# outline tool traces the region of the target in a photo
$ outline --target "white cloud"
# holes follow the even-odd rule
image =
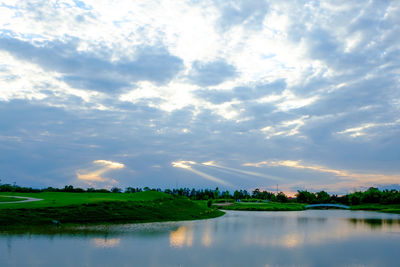
[[[76,88],[72,88],[65,83],[59,80],[60,76],[57,72],[45,71],[35,64],[34,64],[16,59],[5,52],[0,52],[0,57],[5,60],[0,70],[0,100],[7,101],[14,99],[45,100],[49,97],[49,92],[51,92],[50,96],[55,100],[48,102],[49,105],[65,102],[70,96],[78,97],[85,102],[91,102],[96,106],[100,103],[93,103],[101,99],[101,93],[95,92],[90,92]]]
[[[284,135],[282,136],[292,136],[300,134],[299,130],[304,124],[305,126],[305,121],[309,118],[308,114],[297,119],[288,121],[283,121],[280,125],[276,126],[267,126],[259,130],[264,134],[265,134],[267,139],[270,139],[271,137]]]
[[[381,132],[381,129],[400,125],[400,119],[397,120],[393,122],[381,123],[366,123],[362,124],[359,126],[351,128],[348,128],[342,131],[337,132],[337,134],[342,135],[348,136],[353,138],[360,137],[364,136],[371,137]],[[378,133],[375,132],[378,131]]]
[[[313,190],[320,190],[327,187],[330,191],[345,190],[362,187],[368,187],[379,184],[386,184],[388,185],[397,184],[400,179],[400,174],[386,174],[374,172],[370,173],[360,172],[355,172],[347,170],[343,170],[330,168],[324,166],[307,164],[301,161],[285,160],[272,160],[270,161],[264,161],[253,163],[245,163],[241,165],[246,166],[259,168],[264,166],[271,167],[283,167],[306,170],[323,173],[333,174],[335,176],[340,178],[340,181],[338,181],[333,184],[329,184],[321,180],[313,184]],[[291,185],[299,187],[303,186],[307,183],[301,181]]]
[[[113,170],[122,169],[126,166],[122,163],[105,160],[96,160],[92,162],[95,166],[88,169],[80,170],[76,170],[76,175],[79,180],[84,182],[91,186],[100,185],[98,184],[107,185],[114,185],[118,184],[118,181],[112,178],[108,178],[103,176],[105,174]]]

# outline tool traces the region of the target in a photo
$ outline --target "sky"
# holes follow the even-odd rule
[[[265,1],[191,0],[187,1],[77,0],[57,1],[7,0],[0,3],[0,182],[40,188],[70,185],[86,188],[136,187],[167,188],[186,187],[193,188],[248,189],[278,190],[289,193],[299,190],[320,191],[341,194],[374,186],[382,188],[399,188],[400,178],[400,1]]]

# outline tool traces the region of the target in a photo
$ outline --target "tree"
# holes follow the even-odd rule
[[[214,199],[218,199],[220,195],[220,192],[218,187],[216,187],[214,191]]]
[[[370,187],[368,190],[362,193],[361,200],[362,203],[379,203],[381,199],[381,191],[377,189],[379,188]]]
[[[136,189],[131,187],[127,187],[125,190],[125,193],[135,193],[136,191]]]
[[[362,193],[360,192],[355,192],[353,193],[352,193],[348,195],[347,194],[348,199],[348,203],[351,205],[357,205],[361,204]]]
[[[247,199],[251,197],[249,193],[248,194],[247,190],[242,190],[244,191],[240,190],[241,194],[242,194],[242,198]]]
[[[170,189],[166,189],[165,188],[164,193],[171,194],[174,192]]]
[[[302,203],[307,203],[311,204],[315,203],[316,199],[316,195],[313,193],[311,193],[306,190],[298,190],[296,196],[297,202]]]
[[[331,202],[331,198],[328,193],[324,191],[321,191],[316,194],[316,198],[318,203],[329,203]]]
[[[288,200],[287,196],[282,192],[279,192],[276,197],[278,202],[286,203]]]
[[[195,189],[193,187],[190,193],[190,199],[196,200],[197,198],[197,193]]]
[[[233,196],[233,197],[236,201],[240,199],[241,197],[241,193],[237,190],[235,190]]]
[[[72,185],[68,185],[67,187],[67,184],[64,188],[64,191],[67,192],[73,192],[74,190],[73,186]]]
[[[259,188],[255,188],[257,189],[253,190],[252,194],[252,198],[254,198],[259,199],[260,197],[260,192]]]
[[[122,191],[122,189],[117,187],[113,187],[111,190],[112,193],[121,193]]]

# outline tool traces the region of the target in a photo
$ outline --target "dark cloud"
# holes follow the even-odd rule
[[[225,102],[229,102],[233,100],[235,96],[234,92],[232,90],[228,90],[224,91],[220,90],[211,89],[209,90],[199,90],[195,91],[195,94],[199,97],[210,102],[214,104],[221,104]]]
[[[288,21],[293,21],[287,34],[290,41],[305,48],[304,61],[306,65],[294,70],[303,77],[288,84],[284,78],[270,83],[255,82],[223,90],[214,90],[213,86],[238,76],[237,69],[226,62],[230,59],[207,62],[195,61],[187,77],[188,81],[206,88],[193,92],[196,96],[216,105],[235,100],[233,108],[239,115],[229,120],[217,114],[223,111],[188,105],[183,109],[166,112],[156,107],[165,102],[162,98],[146,98],[135,103],[123,102],[113,96],[85,101],[80,98],[51,91],[51,85],[35,85],[47,98],[39,100],[0,102],[0,168],[3,181],[32,186],[60,186],[77,183],[75,171],[101,159],[124,163],[128,168],[109,174],[124,186],[172,187],[177,186],[214,187],[219,185],[183,169],[173,168],[170,162],[178,160],[192,160],[198,162],[213,160],[224,166],[249,170],[282,177],[283,183],[324,184],[328,188],[338,180],[335,175],[283,167],[257,169],[240,166],[245,162],[259,162],[265,160],[300,160],[306,164],[314,164],[336,169],[367,173],[398,173],[400,144],[399,104],[400,94],[398,79],[400,56],[398,45],[400,40],[399,9],[393,1],[371,1],[361,4],[344,1],[334,2],[336,6],[349,5],[345,8],[332,10],[315,1],[306,3],[271,5],[279,14],[288,15]],[[43,69],[58,72],[63,80],[74,87],[107,92],[117,92],[137,81],[146,80],[159,84],[166,83],[175,77],[183,67],[182,61],[162,47],[137,47],[135,57],[112,62],[110,48],[97,46],[94,53],[77,51],[79,39],[37,43],[31,43],[4,36],[19,36],[15,33],[4,31],[0,41],[0,48],[17,58],[40,65]],[[260,28],[268,10],[267,4],[258,1],[222,2],[216,3],[222,14],[217,22],[220,31],[225,31],[237,26],[250,30]],[[230,182],[238,188],[271,187],[276,181],[223,171],[201,166],[199,170]],[[278,105],[295,99],[290,96],[267,103],[257,100],[272,94],[281,94],[286,89],[300,98],[316,97],[317,101],[299,108],[280,110]],[[365,125],[370,124],[365,130],[365,135],[353,137],[343,131]],[[34,13],[37,19],[45,15],[47,20],[58,16],[42,12],[43,5]],[[101,111],[92,108],[99,103],[112,109]],[[347,49],[347,38],[355,37],[354,47]],[[223,33],[221,39],[226,40],[227,34]]]
[[[224,31],[228,30],[232,27],[238,25],[242,25],[246,27],[251,28],[257,29],[261,28],[264,18],[268,11],[268,6],[265,0],[255,0],[251,1],[241,0],[239,1],[218,1],[216,6],[220,9],[221,15],[218,22],[220,28]]]
[[[40,65],[43,69],[51,71],[56,71],[63,74],[62,79],[74,87],[79,87],[85,89],[106,92],[113,92],[117,91],[133,82],[144,80],[151,81],[160,84],[166,83],[175,77],[184,65],[181,59],[172,55],[164,47],[142,47],[138,49],[134,59],[122,59],[116,62],[112,62],[109,58],[110,49],[103,49],[103,55],[98,55],[93,53],[77,51],[78,40],[71,40],[68,42],[47,42],[33,45],[33,44],[14,38],[4,36],[0,38],[0,49],[8,52],[17,58]]]
[[[249,102],[237,108],[247,108],[243,116],[254,116],[251,120],[238,123],[232,120],[225,120],[210,110],[203,110],[194,114],[191,107],[167,113],[144,105],[120,105],[121,111],[106,111],[90,110],[75,112],[52,107],[44,107],[43,103],[30,101],[0,102],[0,147],[1,151],[0,162],[4,182],[13,182],[14,177],[18,184],[27,184],[31,186],[62,186],[68,183],[77,184],[75,170],[83,169],[94,160],[102,159],[124,163],[128,168],[108,174],[118,180],[121,187],[132,186],[170,187],[175,185],[197,187],[220,186],[193,173],[171,167],[171,162],[178,160],[192,160],[198,162],[213,160],[225,166],[244,169],[239,165],[245,162],[256,162],[267,159],[301,159],[305,162],[317,162],[322,165],[340,168],[350,168],[361,167],[365,170],[387,166],[397,170],[391,162],[396,162],[400,143],[392,138],[398,131],[398,126],[385,139],[380,138],[361,143],[337,139],[331,134],[338,126],[357,120],[357,116],[347,119],[332,117],[318,120],[306,119],[306,124],[299,129],[306,139],[295,136],[277,136],[267,140],[259,130],[266,126],[279,127],[281,122],[298,118],[300,110],[295,113],[274,111],[273,105]],[[227,173],[201,168],[200,170],[225,180],[239,187],[270,186],[276,181],[235,173]],[[305,181],[319,180],[320,176],[307,173],[286,172],[280,168],[255,170],[267,174],[282,177],[288,182],[298,179]],[[365,168],[365,162],[369,162],[369,166]],[[186,134],[183,129],[189,130]]]
[[[368,72],[374,71],[376,67],[384,65],[390,62],[398,66],[399,51],[395,44],[400,41],[400,29],[391,25],[395,25],[399,16],[399,9],[393,6],[391,2],[379,1],[371,1],[367,4],[363,5],[355,4],[349,5],[347,9],[333,12],[317,6],[310,8],[312,5],[293,7],[292,12],[298,12],[300,7],[302,12],[293,22],[288,30],[289,33],[288,38],[295,43],[301,42],[306,45],[308,51],[307,53],[310,58],[319,60],[324,63],[331,69],[342,72],[346,68],[346,75],[364,75]],[[353,43],[351,48],[348,47],[349,41]],[[387,56],[389,52],[392,56]],[[335,24],[335,28],[331,27]]]
[[[250,87],[245,87],[243,86],[239,87],[235,87],[233,90],[233,94],[236,99],[243,100],[249,100],[258,99],[265,96],[273,94],[279,94],[287,87],[286,82],[284,79],[280,79],[270,83],[266,83],[258,84],[254,86]]]
[[[107,111],[93,111],[75,112],[44,106],[39,103],[35,104],[31,101],[0,102],[0,123],[2,127],[2,134],[0,138],[0,147],[3,152],[0,156],[0,166],[2,170],[3,182],[13,182],[15,175],[17,183],[35,186],[62,186],[69,183],[77,184],[76,171],[90,165],[92,161],[100,159],[116,161],[125,164],[127,168],[109,175],[117,179],[121,186],[144,186],[169,187],[177,182],[181,185],[199,187],[218,186],[195,174],[171,167],[171,162],[178,160],[192,160],[199,162],[214,160],[219,162],[257,160],[264,155],[269,146],[263,140],[263,136],[255,132],[250,132],[247,124],[238,124],[233,121],[223,120],[211,111],[203,111],[198,114],[193,114],[190,108],[167,113],[141,108],[113,112]],[[203,170],[207,173],[226,180],[234,184],[247,184],[259,181],[253,177],[247,178],[247,182],[242,182],[243,178],[236,175]],[[183,128],[190,129],[187,133],[182,132]],[[267,179],[260,184],[269,184]],[[252,151],[252,155],[247,155],[248,150]],[[271,150],[269,155],[276,155]],[[11,116],[4,116],[7,112]],[[154,164],[160,167],[154,168]]]
[[[389,77],[382,79],[380,77],[369,79],[365,79],[344,85],[339,89],[329,92],[325,92],[319,96],[319,100],[308,106],[303,108],[303,112],[314,115],[318,115],[337,114],[343,112],[354,112],[365,107],[382,107],[386,110],[390,110],[393,97],[397,98],[399,96],[398,89],[394,82],[396,80]]]
[[[271,94],[278,94],[282,92],[286,87],[286,82],[283,78],[269,83],[265,83],[259,84],[252,86],[242,86],[236,87],[230,90],[222,90],[210,89],[206,90],[204,89],[198,90],[194,93],[203,99],[204,99],[215,104],[220,104],[225,102],[229,102],[235,99],[238,100],[245,101],[257,99]]]
[[[205,62],[195,61],[192,66],[192,68],[189,74],[189,80],[198,85],[203,86],[208,86],[217,85],[227,80],[227,79],[235,77],[238,74],[235,67],[229,64],[223,60],[219,60],[211,62]]]

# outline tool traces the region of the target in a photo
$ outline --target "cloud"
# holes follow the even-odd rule
[[[189,80],[198,85],[203,86],[208,86],[217,85],[225,81],[230,78],[234,78],[237,75],[236,68],[223,60],[217,60],[212,62],[205,62],[195,61],[192,66],[192,68],[189,74]]]
[[[200,89],[195,91],[196,96],[198,96],[214,104],[219,104],[232,101],[236,99],[243,101],[257,101],[262,102],[263,98],[267,99],[281,94],[286,87],[286,83],[284,79],[279,79],[269,83],[258,83],[253,85],[241,86],[235,87],[231,89]]]
[[[101,165],[107,168],[108,169],[120,169],[125,167],[125,165],[121,163],[109,161],[107,160],[96,160],[92,162],[95,164]]]
[[[0,49],[9,53],[16,58],[36,64],[45,70],[50,71],[55,71],[61,74],[60,78],[72,87],[103,92],[112,93],[130,85],[137,81],[150,81],[158,84],[162,84],[166,83],[176,76],[178,72],[182,69],[182,60],[179,58],[170,54],[164,47],[137,47],[133,57],[130,55],[122,57],[118,60],[111,60],[110,55],[112,50],[104,47],[101,55],[97,53],[86,51],[81,51],[78,49],[79,43],[79,39],[72,39],[65,42],[63,41],[44,42],[35,44],[15,38],[9,37],[3,35],[0,39]]]
[[[118,181],[114,179],[110,178],[103,177],[101,176],[105,174],[112,170],[121,169],[125,168],[125,165],[121,163],[105,160],[96,160],[92,163],[101,167],[94,167],[90,169],[84,170],[80,170],[76,171],[76,175],[78,179],[83,181],[87,183],[88,185],[92,186],[97,183],[99,182],[103,184],[118,184]]]
[[[382,135],[381,131],[383,131],[380,129],[385,129],[385,131],[391,130],[389,129],[392,128],[397,129],[400,125],[400,119],[395,120],[397,121],[392,122],[370,123],[364,123],[355,127],[344,129],[346,130],[338,131],[337,134],[340,135],[346,135],[353,138],[362,137],[367,135],[368,139],[376,135]]]
[[[172,162],[171,164],[173,167],[180,168],[188,169],[191,168],[191,165],[198,164],[196,162],[192,161],[174,161],[176,162]]]
[[[197,165],[197,163],[193,161],[175,161],[171,163],[172,166],[176,168],[182,168],[189,171],[194,173],[206,179],[211,181],[225,186],[232,187],[232,184],[214,176],[206,173],[202,171],[196,170],[198,169],[193,168],[193,165]]]
[[[325,188],[332,190],[342,190],[347,187],[347,188],[362,187],[367,187],[378,184],[384,185],[382,184],[390,185],[394,184],[400,180],[400,175],[396,174],[365,173],[357,173],[346,170],[341,170],[328,168],[323,166],[303,164],[301,161],[285,160],[279,161],[263,161],[255,163],[246,163],[242,164],[243,166],[256,167],[258,168],[263,166],[276,167],[285,167],[297,169],[309,170],[317,172],[328,173],[332,174],[338,177],[342,180],[332,185],[325,184]],[[324,183],[319,182],[320,187]],[[319,186],[314,185],[316,189]]]
[[[302,116],[302,117],[292,120],[287,121],[283,121],[280,125],[276,126],[273,126],[269,125],[259,130],[263,133],[264,134],[265,134],[267,139],[270,139],[271,137],[278,136],[292,136],[299,135],[300,133],[300,128],[305,125],[308,116]]]
[[[76,172],[91,179],[110,179],[107,172],[99,175],[96,171],[106,168],[118,175],[119,186],[147,186],[164,188],[178,186],[196,187],[223,186],[230,188],[270,188],[276,182],[271,177],[280,177],[279,187],[294,190],[310,185],[339,191],[358,183],[362,186],[394,182],[399,171],[399,129],[400,96],[399,83],[400,55],[399,50],[400,32],[399,28],[400,6],[396,1],[345,2],[311,1],[289,3],[282,1],[147,1],[143,3],[120,1],[59,2],[51,4],[21,0],[0,6],[0,58],[0,151],[0,169],[5,180],[31,186],[62,186],[77,183]],[[259,162],[265,159],[298,159],[301,166],[312,167],[318,166],[327,170],[347,171],[348,177],[341,177],[332,172],[281,166],[252,170],[250,166],[238,167],[244,162]],[[117,169],[104,162],[92,163],[93,159],[112,159],[129,167]],[[195,164],[180,162],[182,169],[171,166],[177,159],[191,159]],[[199,164],[211,160],[218,166]],[[373,178],[361,174],[383,174]],[[88,167],[82,166],[82,162],[91,162]],[[353,179],[350,174],[362,175]]]
[[[260,29],[262,25],[264,18],[267,14],[268,10],[268,6],[267,2],[262,0],[258,0],[250,1],[241,0],[239,1],[217,1],[217,7],[220,9],[221,13],[220,17],[218,21],[218,25],[224,32],[235,26],[243,26],[250,28]]]
[[[252,176],[258,177],[265,178],[269,180],[275,180],[282,181],[283,179],[279,177],[261,173],[251,171],[243,170],[235,168],[228,167],[217,164],[213,161],[209,161],[207,162],[203,162],[202,165],[213,167],[220,169],[224,170],[222,171],[227,171],[234,174],[241,174],[249,176],[249,175]],[[248,165],[243,165],[246,166]]]

